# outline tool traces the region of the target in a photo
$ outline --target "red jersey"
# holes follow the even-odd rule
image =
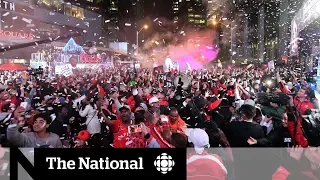
[[[187,158],[187,179],[190,180],[213,180],[211,179],[225,180],[227,176],[227,170],[224,165],[222,160],[218,155],[214,154],[208,154],[207,152],[203,152],[201,155],[193,153],[194,154],[189,154]]]
[[[306,110],[311,109],[313,109],[313,104],[309,101],[311,100],[305,99],[307,100],[301,101],[297,98],[299,97],[295,97],[294,100],[294,104],[296,108],[299,112],[302,117],[305,114]]]
[[[146,141],[141,133],[131,134],[129,134],[128,130],[128,126],[124,125],[120,120],[115,120],[113,125],[112,130],[114,133],[114,140],[113,144],[114,148],[145,148],[146,146]]]
[[[127,143],[130,141],[130,137],[128,131],[128,129],[126,125],[122,124],[120,120],[114,120],[113,123],[114,123],[112,129],[113,134],[114,138],[114,140],[113,144],[114,148],[125,148],[127,147]]]
[[[150,128],[150,134],[154,139],[155,137],[155,139],[160,146],[160,148],[173,148],[173,146],[164,139],[161,134],[162,130],[162,127],[156,126],[157,125],[152,125],[148,127]]]

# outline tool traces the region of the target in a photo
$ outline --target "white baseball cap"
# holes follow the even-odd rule
[[[151,103],[155,103],[159,102],[159,99],[157,97],[153,97],[149,99],[149,105],[153,104]]]
[[[245,102],[242,104],[252,105],[250,106],[255,106],[255,102],[251,99],[247,99],[243,101]]]
[[[194,148],[197,154],[202,154],[202,153],[206,147],[207,148],[210,147],[209,141],[209,137],[207,133],[203,130],[198,128],[187,128],[184,133],[188,136],[188,142],[193,144],[194,146]]]

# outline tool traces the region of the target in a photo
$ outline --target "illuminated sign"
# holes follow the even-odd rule
[[[10,31],[6,31],[0,30],[0,36],[5,37],[9,37],[14,38],[18,37],[19,38],[28,39],[32,40],[34,36],[32,35],[34,34],[29,33],[25,33]]]
[[[96,56],[92,56],[85,54],[80,54],[80,59],[79,63],[102,63],[102,59]]]
[[[102,56],[90,55],[82,53],[83,54],[78,55],[68,54],[61,54],[60,57],[55,58],[57,62],[67,63],[71,63],[70,60],[71,59],[75,59],[73,60],[77,62],[75,63],[103,63],[112,62],[114,58],[111,54],[111,56]]]
[[[12,11],[15,11],[15,3],[2,0],[0,0],[0,8]]]

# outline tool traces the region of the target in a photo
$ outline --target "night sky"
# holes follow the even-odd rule
[[[173,19],[173,14],[172,10],[173,0],[145,0],[145,16],[159,17],[163,17],[167,19]]]

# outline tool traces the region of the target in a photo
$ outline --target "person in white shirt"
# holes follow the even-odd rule
[[[88,132],[92,135],[99,134],[101,133],[101,126],[100,121],[98,117],[98,111],[97,106],[94,102],[90,102],[90,103],[86,105],[84,109],[80,109],[79,113],[81,117],[86,117],[86,121],[85,123],[87,127]]]

